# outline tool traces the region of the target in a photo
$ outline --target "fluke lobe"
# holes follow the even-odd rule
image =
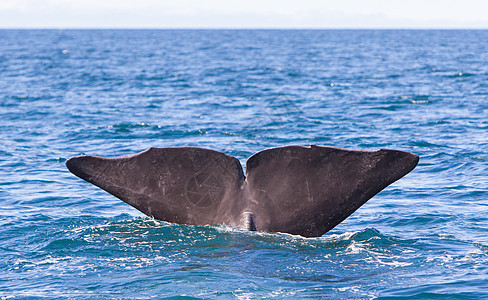
[[[250,156],[246,164],[247,178],[243,172],[241,164],[236,158],[217,151],[195,147],[151,148],[134,155],[110,158],[94,156],[78,156],[67,160],[66,165],[73,174],[103,189],[149,216],[168,222],[197,225],[220,224],[243,227],[252,230],[289,233],[310,237],[320,236],[335,227],[380,191],[415,168],[419,159],[417,155],[403,151],[383,149],[374,151],[352,150],[334,147],[313,145],[309,147],[294,145],[267,149]]]

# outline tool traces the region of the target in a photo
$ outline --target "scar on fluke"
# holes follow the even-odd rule
[[[239,160],[222,152],[195,147],[151,148],[133,155],[120,157],[79,156],[67,160],[66,165],[73,174],[101,188],[149,216],[168,222],[193,225],[224,224],[252,230],[296,234],[308,237],[320,236],[335,227],[376,194],[414,169],[420,157],[405,151],[382,149],[373,151],[344,149],[335,147],[313,145],[309,147],[294,145],[267,149],[256,153],[247,160],[245,177]]]

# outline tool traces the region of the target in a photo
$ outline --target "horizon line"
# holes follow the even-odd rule
[[[64,26],[56,27],[0,27],[0,30],[488,30],[488,27],[210,27],[212,26],[206,27],[116,27],[118,26],[111,27],[79,26],[81,27],[72,26],[62,27]]]

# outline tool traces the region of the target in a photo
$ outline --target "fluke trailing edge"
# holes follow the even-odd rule
[[[263,150],[251,156],[246,163],[247,177],[243,173],[242,166],[236,158],[217,151],[195,147],[151,148],[131,156],[109,158],[94,156],[80,156],[69,159],[66,163],[69,170],[77,176],[101,188],[148,215],[157,219],[175,223],[196,225],[223,224],[255,230],[296,234],[308,237],[321,236],[344,220],[377,193],[415,168],[419,159],[417,155],[403,151],[383,149],[373,151],[351,150],[333,147],[313,145],[309,147],[301,146],[286,146]]]

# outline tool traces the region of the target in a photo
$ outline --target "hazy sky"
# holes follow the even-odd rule
[[[0,28],[216,28],[488,28],[488,0],[341,0],[244,0],[168,0],[0,0]]]

